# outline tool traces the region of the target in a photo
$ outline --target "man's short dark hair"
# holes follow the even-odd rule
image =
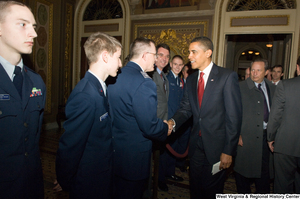
[[[139,37],[137,38],[131,43],[130,48],[129,60],[133,59],[131,58],[136,58],[138,56],[142,53],[144,52],[142,51],[146,49],[144,48],[150,48],[152,42],[154,46],[155,44],[155,42],[151,39],[144,37]]]
[[[169,51],[170,54],[170,48],[167,44],[163,43],[161,43],[156,46],[156,51],[158,51],[158,49],[162,47],[163,48]]]
[[[273,66],[271,71],[273,71],[274,68],[282,68],[282,74],[284,71],[284,69],[282,65],[275,65]]]
[[[176,58],[178,58],[182,60],[183,61],[184,61],[182,57],[183,56],[178,55],[174,55],[171,60],[172,61]]]
[[[265,67],[265,71],[269,70],[270,69],[268,63],[269,62],[265,59],[261,58],[258,58],[256,59],[251,62],[251,65],[250,70],[252,67],[253,63],[258,62],[264,62]]]
[[[210,38],[203,36],[199,36],[201,37],[197,37],[192,40],[191,43],[195,42],[199,42],[201,45],[200,45],[204,51],[211,50],[213,52],[214,49],[213,44],[213,43]],[[212,57],[212,54],[211,55]]]

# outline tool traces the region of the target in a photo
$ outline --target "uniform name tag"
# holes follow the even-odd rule
[[[0,94],[0,100],[10,100],[10,95],[8,94]]]
[[[108,112],[107,112],[101,116],[100,117],[100,122],[107,118],[108,116]]]

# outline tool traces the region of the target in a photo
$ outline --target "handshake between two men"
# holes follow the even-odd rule
[[[170,119],[171,120],[166,121],[168,120],[164,120],[164,123],[168,124],[168,136],[171,135],[172,132],[175,124],[174,120]]]

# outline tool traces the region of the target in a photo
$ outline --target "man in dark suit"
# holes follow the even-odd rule
[[[167,138],[167,135],[171,133],[172,128],[170,125],[168,133],[168,125],[161,120],[157,118],[157,100],[156,87],[154,82],[146,73],[154,70],[154,62],[156,58],[156,51],[154,42],[146,38],[136,38],[130,47],[130,60],[118,76],[115,84],[108,85],[108,96],[110,107],[110,112],[112,119],[112,130],[113,138],[114,158],[113,162],[114,166],[114,198],[127,199],[141,199],[149,175],[150,167],[150,160],[152,149],[152,139],[163,141]]]
[[[282,65],[274,65],[271,70],[272,82],[274,85],[278,85],[278,84],[282,78],[284,74],[284,70]]]
[[[299,120],[300,116],[299,106],[300,92],[299,88],[300,86],[300,57],[298,57],[297,64],[297,71],[298,77],[291,79],[280,81],[277,86],[273,100],[273,104],[270,113],[268,128],[268,141],[269,147],[274,154],[274,167],[275,172],[274,185],[274,193],[294,193],[293,187],[295,182],[295,192],[299,193],[300,188],[299,183],[297,185],[297,180],[299,180],[300,156],[300,149],[299,145],[300,141],[300,133],[299,135],[300,124]]]
[[[157,56],[155,63],[155,69],[152,76],[154,82],[155,82],[157,90],[157,117],[163,120],[168,120],[168,107],[169,87],[169,83],[167,78],[164,72],[163,73],[164,68],[168,65],[170,58],[170,48],[166,43],[161,43],[156,46]],[[159,162],[159,166],[158,187],[164,191],[169,191],[165,181],[165,172],[162,166],[166,164],[165,152],[166,148],[165,147],[164,142],[154,142],[154,161],[155,163],[154,168],[156,169],[157,160]]]
[[[192,74],[187,78],[186,89],[179,109],[168,123],[175,126],[176,131],[189,117],[193,115],[193,128],[190,137],[189,153],[190,159],[190,183],[191,199],[206,198],[204,199],[215,198],[215,193],[222,193],[225,179],[226,169],[232,164],[232,157],[236,152],[241,123],[242,111],[241,99],[238,82],[238,75],[232,71],[215,65],[212,61],[213,43],[208,37],[198,37],[193,39],[189,47],[189,58],[193,69],[198,69],[199,71]],[[212,176],[212,166],[220,161],[219,169],[222,170]]]
[[[39,141],[44,111],[46,91],[46,87],[40,75],[33,71],[23,64],[21,54],[30,54],[32,51],[33,41],[37,34],[35,31],[36,22],[30,8],[21,3],[12,1],[0,1],[0,78],[0,155],[1,159],[0,164],[0,198],[44,198],[43,176],[39,148]]]
[[[236,172],[236,184],[238,193],[251,193],[250,186],[254,180],[256,188],[256,193],[266,194],[270,192],[270,171],[269,167],[270,155],[270,151],[267,144],[267,133],[268,117],[273,95],[276,87],[268,80],[265,77],[268,70],[268,62],[264,59],[256,59],[251,63],[250,72],[250,78],[248,78],[244,81],[240,82],[240,89],[242,98],[243,112],[241,133],[239,139],[237,154],[235,161],[234,169]]]
[[[56,169],[57,179],[63,190],[70,191],[70,198],[112,198],[112,156],[113,152],[112,145],[111,119],[109,113],[105,81],[109,75],[115,77],[119,68],[122,64],[120,59],[122,46],[115,38],[103,33],[98,32],[91,35],[84,45],[85,52],[89,63],[89,69],[86,73],[84,78],[76,85],[70,96],[66,105],[66,115],[67,119],[64,124],[65,133],[61,136],[59,143],[59,148],[57,152]]]
[[[169,119],[168,118],[168,107],[169,87],[169,83],[164,72],[163,71],[164,68],[168,65],[170,57],[170,47],[166,44],[160,44],[156,46],[157,55],[157,59],[155,61],[156,70],[154,71],[153,76],[153,81],[155,82],[157,89],[157,104],[158,102],[157,110],[157,114],[158,118],[165,120]]]

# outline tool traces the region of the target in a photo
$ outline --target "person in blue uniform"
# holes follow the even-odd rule
[[[170,65],[171,70],[166,76],[168,80],[169,86],[168,112],[168,120],[172,117],[180,107],[180,102],[183,96],[184,86],[185,84],[182,78],[179,77],[179,75],[182,70],[184,66],[183,58],[179,55],[175,55],[171,60]],[[164,191],[168,190],[166,183],[166,179],[170,179],[176,181],[183,181],[182,177],[175,174],[175,169],[177,158],[172,154],[170,152],[165,146],[160,155],[159,180],[159,188]],[[187,147],[189,135],[189,132],[185,125],[182,125],[182,128],[177,131],[169,137],[163,144],[169,144],[177,153],[182,154],[184,153]]]
[[[35,30],[36,22],[30,8],[21,3],[12,1],[0,1],[0,98],[0,155],[1,159],[0,164],[0,198],[44,198],[43,176],[39,148],[39,141],[45,104],[46,88],[41,76],[24,65],[21,54],[31,54],[34,41],[33,40],[38,36]]]
[[[60,138],[56,161],[56,170],[57,180],[62,189],[70,192],[70,198],[101,198],[108,199],[112,197],[112,143],[111,120],[109,113],[105,81],[109,75],[114,77],[122,64],[120,59],[122,46],[116,39],[104,33],[99,32],[91,35],[85,43],[84,46],[89,65],[89,69],[86,73],[84,78],[76,85],[69,98],[66,105],[66,115],[67,119],[64,124],[65,133]]]
[[[172,130],[172,126],[168,126],[163,120],[157,118],[157,99],[156,86],[152,79],[145,73],[154,70],[154,62],[156,58],[156,51],[154,42],[150,39],[144,38],[136,38],[130,47],[130,61],[122,68],[121,72],[118,76],[115,84],[108,85],[108,96],[110,107],[110,112],[112,119],[112,130],[113,138],[114,158],[113,162],[114,168],[114,199],[141,199],[149,176],[150,166],[150,161],[152,149],[152,140],[165,140]]]

